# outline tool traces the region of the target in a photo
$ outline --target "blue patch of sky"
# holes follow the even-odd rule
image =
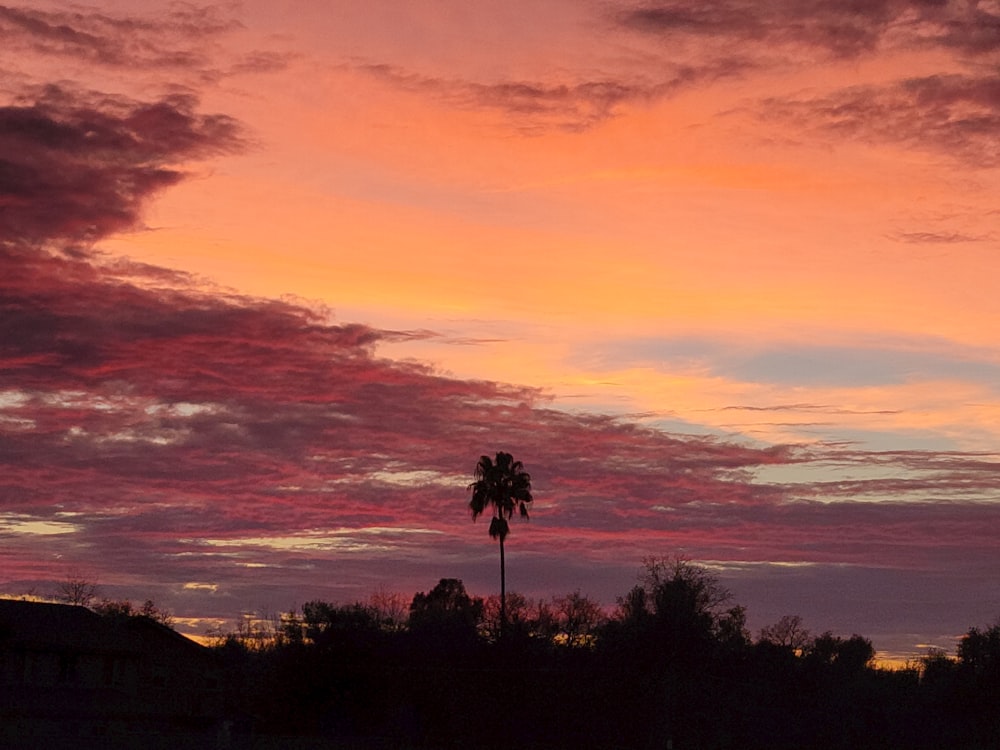
[[[738,439],[744,442],[756,443],[762,446],[770,445],[765,441],[754,441],[739,431],[719,428],[699,422],[685,419],[676,415],[657,412],[647,412],[637,413],[631,409],[635,406],[629,402],[613,401],[588,400],[585,406],[578,407],[558,402],[551,404],[551,408],[571,414],[580,415],[600,414],[618,418],[624,423],[638,424],[644,427],[676,435],[729,438]]]
[[[1000,379],[1000,367],[997,363],[957,358],[948,354],[885,349],[879,350],[842,347],[802,347],[793,349],[757,353],[730,365],[731,372],[745,380],[783,384],[830,385],[891,385],[913,380],[959,379],[964,380],[996,382]]]
[[[944,451],[961,450],[962,446],[953,439],[941,433],[928,430],[910,430],[884,431],[843,428],[831,428],[823,432],[822,437],[827,442],[843,442],[871,451]]]
[[[794,498],[796,485],[811,486],[817,483],[830,482],[860,482],[881,480],[915,478],[924,474],[918,470],[907,468],[898,464],[887,464],[876,462],[867,463],[862,461],[844,462],[831,456],[801,463],[757,466],[753,472],[755,484],[778,485],[788,488]],[[894,500],[913,501],[914,497],[910,495],[896,496],[882,492],[864,497],[859,489],[857,494],[850,498],[853,502],[862,500],[888,502]],[[857,443],[857,449],[872,451],[874,456],[877,451],[892,449],[888,446]],[[929,445],[901,447],[897,449],[916,451],[942,449],[940,445]],[[837,495],[827,498],[828,502],[843,502],[845,498]],[[809,495],[809,499],[823,502],[823,497],[817,498]]]
[[[756,348],[717,340],[686,338],[636,338],[592,346],[574,358],[591,366],[603,364],[616,367],[647,366],[663,371],[701,369],[712,375],[747,381],[787,385],[828,386],[864,386],[893,385],[915,380],[967,380],[993,384],[1000,382],[1000,362],[995,353],[931,339],[924,342],[888,342],[858,346],[813,346],[797,344]]]

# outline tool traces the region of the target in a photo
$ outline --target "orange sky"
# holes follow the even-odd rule
[[[519,111],[528,105],[476,100],[464,88],[522,79],[540,87],[634,78],[654,88],[669,75],[670,49],[654,35],[599,32],[608,22],[600,7],[574,3],[555,9],[485,7],[475,12],[432,4],[318,11],[308,3],[278,19],[248,2],[231,46],[256,44],[294,56],[283,70],[228,81],[205,94],[205,103],[248,123],[256,148],[200,168],[196,177],[159,198],[145,217],[155,231],[119,238],[109,247],[149,261],[184,268],[238,290],[266,296],[295,295],[329,304],[340,318],[390,326],[445,328],[461,336],[514,339],[517,355],[505,344],[479,346],[473,355],[407,345],[406,351],[458,375],[533,384],[626,411],[668,410],[698,425],[707,419],[686,411],[729,405],[735,396],[786,401],[765,384],[697,362],[683,372],[702,397],[677,399],[675,372],[657,373],[655,353],[621,361],[601,351],[601,342],[702,337],[752,352],[820,345],[864,361],[869,351],[929,352],[944,370],[953,357],[997,365],[998,304],[989,281],[997,270],[994,203],[998,174],[953,154],[931,134],[879,134],[879,123],[859,122],[854,138],[827,131],[814,111],[781,117],[767,98],[819,99],[853,87],[889,85],[909,76],[959,74],[982,61],[911,48],[900,30],[845,61],[792,43],[769,54],[748,44],[746,70],[717,81],[626,101],[589,121],[585,104],[556,101],[551,112]],[[797,402],[898,403],[925,389],[923,408],[892,424],[891,430],[923,431],[930,422],[966,423],[971,417],[940,382],[970,393],[990,415],[991,383],[968,384],[907,371],[894,389],[847,378],[817,387],[798,383]],[[721,53],[692,36],[682,46],[685,65],[711,65]],[[939,434],[940,447],[992,448],[998,435],[992,430],[960,444],[954,434]],[[585,384],[624,378],[629,385],[612,393]],[[363,67],[387,66],[388,81]],[[846,419],[841,430],[869,429]],[[483,283],[500,273],[509,282]]]

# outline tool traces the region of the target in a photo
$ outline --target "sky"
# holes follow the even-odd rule
[[[410,596],[452,576],[483,597],[499,589],[498,554],[485,522],[470,519],[467,488],[480,455],[510,451],[532,475],[531,521],[514,523],[507,544],[507,589],[542,598],[579,590],[609,607],[634,584],[644,557],[680,556],[709,568],[747,609],[752,632],[794,613],[813,631],[865,635],[885,658],[917,658],[932,647],[953,651],[958,637],[1000,615],[1000,101],[1000,2],[939,0],[409,1],[248,0],[213,5],[103,0],[82,4],[41,1],[0,6],[0,592],[48,594],[71,577],[95,581],[105,596],[154,600],[174,613],[181,631],[198,634],[249,612],[281,612],[315,599],[349,603],[383,590]]]

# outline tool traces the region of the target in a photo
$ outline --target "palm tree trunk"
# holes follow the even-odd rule
[[[504,541],[502,535],[499,540],[500,550],[501,591],[500,610],[500,637],[502,641],[506,628],[506,602],[505,579]]]

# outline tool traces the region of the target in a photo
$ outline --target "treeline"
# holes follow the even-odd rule
[[[808,634],[798,617],[785,617],[753,638],[745,626],[745,612],[709,572],[682,560],[648,560],[640,583],[619,599],[611,615],[581,593],[537,601],[508,593],[506,623],[500,617],[499,597],[472,598],[458,579],[442,579],[431,591],[416,594],[409,603],[381,591],[367,601],[345,605],[316,601],[272,618],[246,618],[231,632],[217,634],[216,652],[228,671],[229,711],[252,718],[258,732],[371,740],[397,747],[558,748],[768,748],[983,748],[1000,746],[1000,625],[966,633],[954,658],[937,651],[907,669],[876,669],[872,642],[858,635]]]

